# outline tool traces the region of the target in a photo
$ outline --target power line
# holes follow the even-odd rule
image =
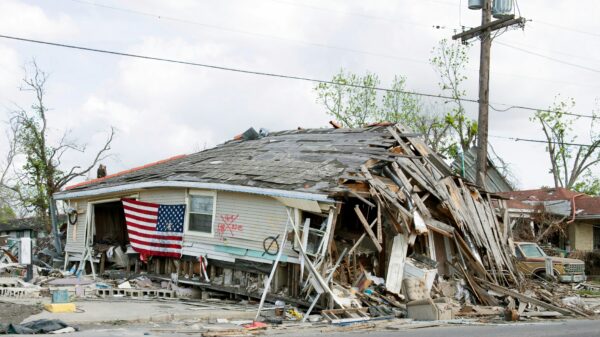
[[[586,31],[575,28],[568,27],[554,24],[555,23],[551,23],[543,21],[536,20],[535,22],[539,23],[559,29],[570,31],[578,33],[596,37],[600,37],[600,34]]]
[[[489,137],[518,141],[549,144],[560,144],[570,146],[589,147],[598,146],[598,144],[585,144],[577,143],[563,142],[559,142],[543,140],[535,139],[531,139],[512,137],[501,136],[489,135]]]
[[[490,108],[498,112],[505,112],[513,109],[526,110],[536,112],[540,111],[545,112],[550,112],[552,113],[557,111],[546,109],[534,108],[525,106],[517,105],[510,105],[503,103],[493,102],[489,103]],[[600,119],[600,116],[592,115],[587,115],[575,113],[565,112],[560,112],[564,115],[568,115],[568,116],[588,118],[595,119]],[[504,109],[500,109],[493,106],[492,104],[508,106],[508,108]]]
[[[69,0],[76,3],[93,6],[140,16],[148,17],[160,20],[164,20],[193,25],[205,28],[256,37],[296,43],[315,47],[342,51],[352,53],[406,61],[423,64],[430,64],[424,61],[395,55],[362,50],[301,40],[294,39],[268,34],[253,32],[221,26],[208,24],[197,21],[184,19],[153,13],[140,11],[127,8],[119,7],[92,2],[85,0]],[[389,21],[394,21],[393,19],[337,10],[292,2],[284,0],[267,0],[302,7],[308,7],[319,10],[344,13],[344,14],[361,16],[374,19]],[[561,83],[575,86],[598,87],[596,86],[579,83],[540,78],[518,74],[502,73],[496,72],[497,74],[514,77],[520,77],[544,82]],[[445,29],[445,26],[433,25],[429,26],[420,24],[422,26],[438,29]],[[433,0],[423,0],[450,5],[451,3],[443,1]],[[479,70],[473,69],[468,70],[476,72]],[[420,25],[412,22],[407,22],[415,25]],[[401,23],[407,21],[395,21]]]
[[[275,35],[253,32],[216,25],[208,24],[197,21],[184,19],[147,12],[125,8],[91,2],[84,0],[69,0],[76,3],[98,7],[127,13],[135,15],[148,17],[157,19],[199,26],[204,28],[251,36],[282,41],[297,43],[321,48],[337,50],[353,53],[400,60],[418,63],[428,64],[428,62],[411,58],[388,54],[361,50],[339,46],[325,44],[302,40],[282,37]],[[430,28],[436,28],[433,24]]]
[[[549,56],[531,51],[526,49],[514,46],[498,41],[496,43],[504,46],[510,48],[533,55],[547,59],[556,62],[574,67],[598,73],[600,73],[600,70],[592,68],[578,64],[569,62]]]
[[[325,7],[318,6],[297,2],[285,0],[267,0],[272,2],[294,6],[307,8],[320,11],[334,12],[346,15],[350,15],[372,20],[377,20],[390,22],[395,23],[400,23],[409,24],[413,26],[420,26],[428,28],[445,29],[447,28],[444,26],[431,26],[418,22],[403,20],[394,19],[390,18],[366,14],[341,10]],[[427,0],[429,1],[438,2],[434,0]]]
[[[400,93],[437,99],[456,100],[472,103],[478,103],[479,101],[475,99],[463,98],[459,98],[443,95],[439,95],[417,92],[413,91],[397,90],[381,87],[372,87],[361,85],[333,82],[335,81],[325,80],[301,76],[281,74],[229,67],[199,63],[144,55],[121,52],[67,44],[25,38],[5,35],[0,35],[0,38],[32,43],[85,51],[113,55],[178,64],[193,66],[211,69],[227,71],[261,76],[281,78],[308,82],[338,85],[363,89],[370,89],[378,91]],[[497,109],[490,104],[490,106],[493,110],[500,111],[506,111],[512,109],[521,109],[523,110],[553,112],[552,110],[513,105],[503,103],[491,102],[498,105],[510,106],[504,110]],[[594,119],[599,117],[592,115],[586,115],[564,112],[562,114],[574,116],[590,118]]]
[[[557,54],[574,58],[576,58],[584,60],[588,60],[596,63],[600,62],[600,59],[590,57],[586,55],[577,55],[569,53],[565,53],[564,51],[559,51],[557,50],[540,48],[536,46],[536,50],[540,51],[549,52],[547,53]],[[531,46],[522,44],[511,42],[511,45],[523,48],[527,48]]]

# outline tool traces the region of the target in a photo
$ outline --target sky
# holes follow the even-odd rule
[[[379,75],[382,86],[389,87],[394,75],[406,76],[408,90],[439,95],[438,77],[429,62],[433,48],[441,39],[450,38],[458,29],[480,25],[481,12],[467,9],[467,0],[219,0],[132,0],[122,1],[100,0],[0,0],[0,35],[6,35],[213,65],[328,80],[342,68],[360,74],[371,72]],[[104,160],[109,174],[180,154],[191,153],[222,143],[251,127],[272,130],[323,127],[332,119],[318,102],[313,83],[230,72],[29,43],[0,38],[0,128],[5,129],[10,112],[18,107],[28,108],[34,102],[31,93],[22,90],[23,68],[33,60],[49,75],[46,94],[51,134],[55,140],[68,130],[70,140],[86,145],[86,151],[68,154],[62,163],[67,167],[87,164],[106,139],[112,125],[117,130],[109,158]],[[600,95],[600,50],[600,1],[531,0],[518,2],[519,13],[529,20],[524,30],[509,30],[494,38],[491,54],[490,100],[495,108],[503,110],[511,106],[549,108],[557,94],[575,99],[577,104],[572,112],[590,115]],[[540,127],[530,120],[533,112],[520,109],[501,111],[490,109],[490,142],[498,156],[510,165],[520,189],[553,185],[544,144],[520,142],[504,138],[545,139]],[[476,99],[478,92],[479,42],[470,48],[465,83],[466,97]],[[589,119],[582,118],[574,124],[578,142],[589,142]],[[476,118],[477,104],[467,104],[468,115]],[[6,142],[0,137],[0,153],[6,149]]]

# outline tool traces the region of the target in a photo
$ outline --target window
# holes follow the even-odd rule
[[[214,205],[215,199],[214,195],[190,194],[189,197],[189,212],[188,225],[187,229],[190,231],[208,234],[212,234],[213,223]]]
[[[521,253],[520,249],[516,248],[515,249],[515,254],[517,258],[517,259],[522,260],[524,258],[522,253]]]
[[[538,244],[521,244],[520,247],[526,257],[544,257],[545,255],[543,251],[536,245]]]

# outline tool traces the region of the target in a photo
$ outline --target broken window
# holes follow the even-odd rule
[[[198,194],[190,194],[189,199],[189,210],[188,231],[203,233],[208,234],[212,234],[214,209],[215,198],[214,195]]]

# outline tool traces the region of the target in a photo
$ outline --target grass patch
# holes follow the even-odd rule
[[[600,296],[600,290],[587,290],[583,289],[585,290],[577,290],[577,294],[584,296]]]

